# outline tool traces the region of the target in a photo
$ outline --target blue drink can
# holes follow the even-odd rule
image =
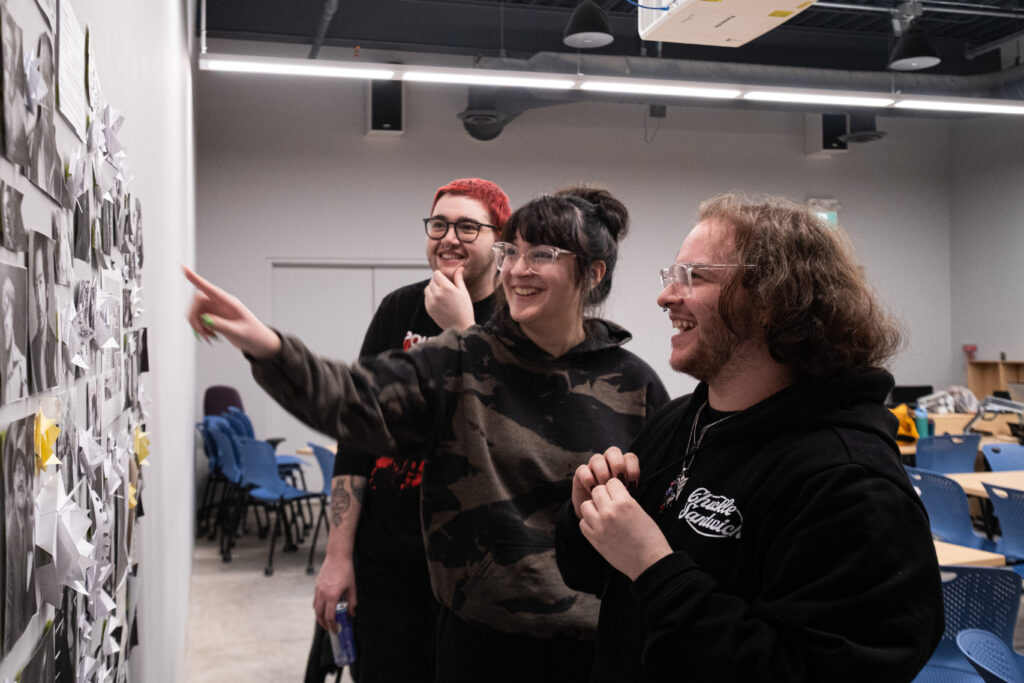
[[[347,602],[343,601],[338,603],[336,607],[335,620],[339,628],[337,634],[332,634],[331,642],[334,662],[339,668],[353,663],[356,657],[352,626],[347,609]]]

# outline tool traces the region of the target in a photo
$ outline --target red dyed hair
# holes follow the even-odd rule
[[[507,194],[496,184],[490,181],[478,178],[462,178],[451,181],[437,190],[432,205],[431,212],[439,199],[445,194],[449,194],[466,196],[479,201],[487,208],[493,225],[499,228],[503,227],[511,213],[510,203]]]

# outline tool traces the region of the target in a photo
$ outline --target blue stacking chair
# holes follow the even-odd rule
[[[1001,536],[996,545],[996,552],[1006,555],[1010,559],[1018,561],[1024,560],[1024,491],[1017,490],[982,482],[991,503],[994,515],[999,521]],[[1010,568],[1024,576],[1024,564],[1013,564]]]
[[[217,529],[213,519],[220,502],[217,490],[223,496],[227,483],[226,479],[221,471],[216,448],[206,422],[196,423],[195,427],[202,440],[204,452],[208,461],[208,475],[197,511],[196,528],[198,536],[209,535],[210,540],[215,538]]]
[[[298,455],[276,455],[278,467],[282,473],[293,478],[292,484],[298,486],[298,482],[301,481],[301,488],[308,489],[302,468],[304,463]],[[230,406],[223,416],[231,423],[238,435],[256,439],[254,428],[251,420],[245,412],[234,406]],[[270,439],[264,439],[276,451],[277,445],[284,441],[284,438],[277,437]],[[298,481],[293,479],[297,475]]]
[[[226,481],[226,486],[221,498],[215,522],[214,536],[219,529],[221,535],[220,550],[224,562],[231,562],[231,552],[239,520],[247,505],[244,488],[241,464],[232,439],[233,434],[225,419],[217,416],[209,416],[204,419],[209,435],[216,449],[218,462]]]
[[[1024,683],[1024,658],[1013,649],[1012,644],[1004,642],[994,634],[982,629],[966,629],[957,634],[957,644],[960,650],[986,683]]]
[[[991,471],[1024,470],[1024,445],[1006,443],[1008,444],[990,444],[982,447],[982,452]]]
[[[297,548],[291,538],[290,526],[298,526],[293,517],[289,520],[287,514],[288,509],[320,494],[300,490],[291,486],[281,479],[272,446],[266,442],[246,437],[236,437],[235,441],[243,463],[243,483],[251,488],[246,492],[250,499],[262,503],[268,512],[275,512],[275,518],[265,575],[269,576],[273,574],[273,560],[277,537],[283,532],[286,538],[285,550],[293,550]]]
[[[918,682],[927,683],[942,681],[978,681],[979,677],[970,663],[961,653],[956,642],[957,634],[964,629],[982,628],[1011,643],[1020,603],[1021,578],[1010,569],[960,566],[941,566],[945,628],[939,644],[924,668],[914,680]]]
[[[963,489],[957,482],[942,475],[911,467],[904,467],[912,484],[920,497],[927,511],[933,536],[943,541],[960,545],[991,551],[995,551],[995,543],[974,531],[966,495]]]
[[[316,459],[323,478],[323,490],[319,495],[321,505],[310,547],[309,558],[307,568],[307,574],[314,574],[313,560],[319,531],[322,523],[327,521],[326,511],[331,494],[331,488],[336,455],[329,450],[312,442],[308,442]]]
[[[915,457],[915,466],[920,469],[946,474],[953,473],[971,472],[975,471],[975,463],[979,449],[980,435],[946,435],[921,438],[917,441]]]

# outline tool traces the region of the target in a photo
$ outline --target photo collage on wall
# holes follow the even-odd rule
[[[3,336],[0,346],[0,504],[5,512],[0,541],[0,680],[99,682],[127,680],[130,653],[138,641],[136,524],[143,516],[144,467],[148,454],[146,381],[148,344],[142,298],[143,234],[142,199],[131,192],[132,171],[119,135],[126,119],[103,99],[87,31],[78,21],[71,3],[54,0],[8,0],[0,5],[0,222],[0,312]]]

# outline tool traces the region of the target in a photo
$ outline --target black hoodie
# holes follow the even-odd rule
[[[679,473],[696,411],[707,399],[707,386],[701,383],[693,395],[672,401],[650,419],[631,447],[642,462],[638,501],[657,522],[675,552],[646,569],[634,582],[608,566],[583,537],[570,502],[559,512],[556,559],[568,586],[602,596],[593,681],[910,681],[929,657],[944,630],[941,585],[927,517],[900,464],[894,436],[897,422],[882,403],[893,382],[888,372],[876,371],[834,381],[790,387],[710,428],[695,455],[686,484],[676,502],[659,511],[670,483]]]

